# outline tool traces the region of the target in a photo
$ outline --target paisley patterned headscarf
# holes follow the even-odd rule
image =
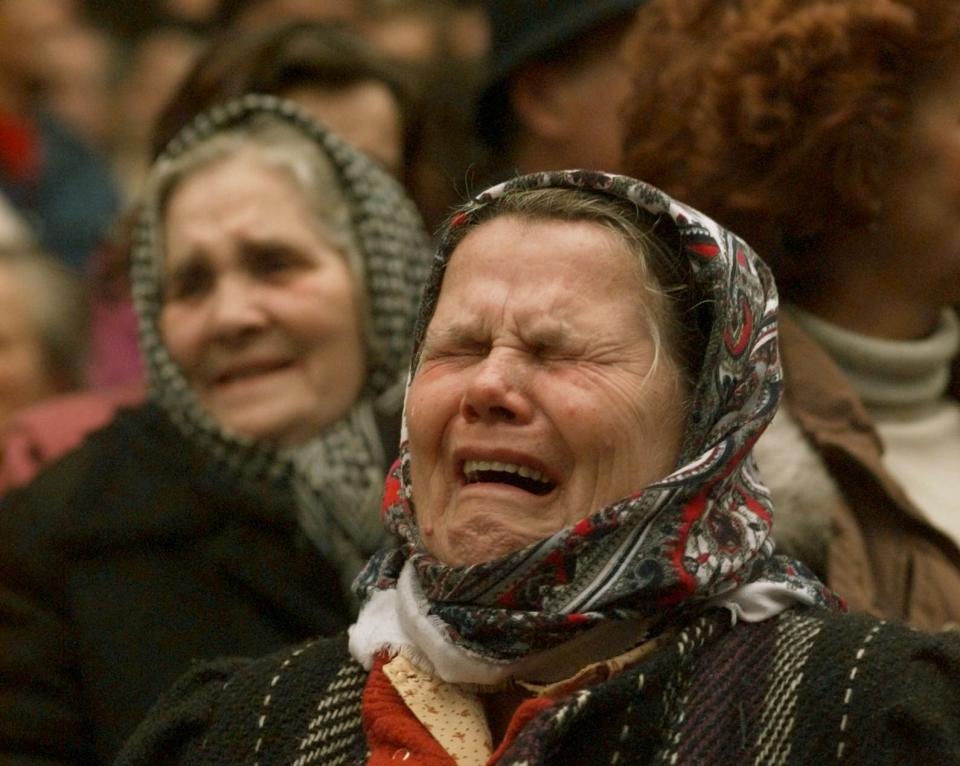
[[[471,658],[504,665],[557,646],[593,628],[613,621],[636,620],[652,633],[696,611],[750,593],[779,593],[777,611],[792,602],[836,606],[837,601],[801,564],[773,555],[771,500],[752,459],[751,448],[774,414],[781,392],[776,323],[777,296],[769,270],[744,242],[700,213],[631,178],[586,171],[567,171],[527,175],[486,190],[452,217],[440,243],[418,317],[412,370],[416,365],[425,333],[437,304],[447,264],[461,232],[481,210],[509,191],[562,188],[626,200],[658,218],[670,218],[679,234],[674,257],[689,259],[696,300],[708,314],[708,337],[700,374],[693,388],[684,440],[676,469],[665,478],[603,508],[584,508],[582,520],[540,541],[489,562],[461,567],[448,566],[427,552],[417,528],[407,443],[388,480],[384,502],[385,523],[398,540],[396,546],[372,559],[356,585],[369,600],[351,634],[351,651],[368,666],[371,652],[397,650],[388,639],[371,643],[366,626],[386,595],[408,579],[431,632],[459,651],[464,665]],[[487,676],[458,673],[455,661],[450,680],[480,681]],[[437,667],[437,651],[421,646],[422,654]]]
[[[321,149],[332,166],[349,213],[351,229],[361,257],[370,325],[366,334],[367,378],[360,397],[346,416],[304,445],[284,449],[226,432],[205,412],[164,344],[159,327],[163,293],[162,210],[157,195],[148,194],[138,223],[132,261],[133,296],[139,319],[140,339],[149,375],[151,398],[165,410],[185,437],[229,471],[254,481],[290,482],[296,494],[300,525],[340,571],[346,589],[368,556],[380,545],[384,534],[379,514],[385,463],[375,416],[398,411],[420,291],[430,263],[430,244],[419,215],[397,182],[375,163],[310,118],[291,102],[271,96],[249,95],[217,107],[197,117],[173,139],[154,165],[147,189],[169,164],[218,134],[259,118],[274,119],[293,127]]]

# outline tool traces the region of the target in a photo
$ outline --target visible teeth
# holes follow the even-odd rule
[[[518,474],[523,477],[547,484],[551,483],[547,476],[540,471],[526,466],[496,461],[468,460],[464,464],[464,473],[469,480],[476,480],[476,473],[483,471],[493,471]]]

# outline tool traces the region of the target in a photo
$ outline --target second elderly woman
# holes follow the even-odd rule
[[[10,763],[107,763],[161,692],[195,660],[225,655],[262,654],[305,637],[342,631],[355,612],[346,587],[383,538],[378,513],[382,482],[398,437],[402,385],[415,307],[429,255],[419,218],[395,181],[370,160],[309,119],[289,102],[253,95],[203,114],[175,138],[153,169],[134,254],[133,287],[151,386],[150,402],[126,411],[22,490],[9,493],[0,511],[0,761]]]
[[[772,554],[770,498],[755,469],[750,449],[776,410],[780,391],[775,292],[769,270],[742,241],[703,215],[632,179],[574,170],[523,177],[486,191],[451,219],[426,288],[416,332],[400,459],[385,488],[385,518],[397,542],[372,559],[359,583],[368,598],[348,636],[311,642],[256,662],[226,661],[189,675],[169,694],[121,755],[121,764],[228,764],[254,752],[260,763],[464,766],[558,764],[896,764],[954,762],[960,757],[960,637],[918,635],[902,626],[835,613],[835,599],[799,564]]]

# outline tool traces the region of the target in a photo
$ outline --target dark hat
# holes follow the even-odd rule
[[[491,59],[486,82],[478,101],[475,116],[478,133],[485,142],[493,146],[499,143],[498,138],[504,127],[509,103],[507,84],[510,75],[522,64],[578,38],[618,16],[630,13],[646,0],[488,0],[487,5],[492,31]]]

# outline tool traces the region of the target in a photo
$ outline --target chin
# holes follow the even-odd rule
[[[431,550],[438,559],[451,566],[465,566],[481,564],[500,558],[541,540],[542,536],[504,528],[500,525],[484,523],[479,521],[454,530],[446,530],[436,544],[430,546]]]
[[[304,432],[305,423],[302,418],[285,417],[281,418],[277,417],[262,418],[250,417],[248,412],[245,417],[230,418],[226,417],[217,419],[221,426],[226,430],[245,438],[282,446],[292,446],[307,440],[313,435]]]

